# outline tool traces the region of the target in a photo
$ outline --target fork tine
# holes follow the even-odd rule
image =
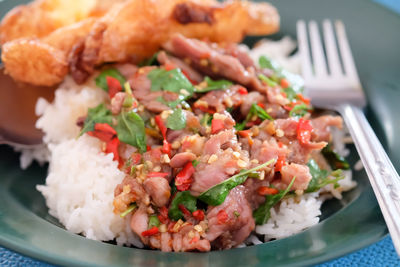
[[[304,21],[300,19],[297,23],[297,32],[298,44],[301,58],[302,70],[303,77],[306,79],[310,78],[312,75],[312,68],[308,46],[308,40],[307,36],[306,25]]]
[[[309,24],[310,38],[311,44],[312,58],[313,56],[314,70],[316,75],[326,76],[327,75],[327,71],[324,52],[322,46],[321,40],[317,24],[315,21],[310,21]]]
[[[346,76],[352,77],[355,81],[359,82],[359,81],[354,61],[347,38],[344,25],[342,21],[341,22],[340,20],[335,22],[335,26],[337,34],[340,51],[342,58],[344,68],[344,72]]]
[[[338,76],[342,74],[341,65],[335,40],[332,24],[330,20],[327,19],[323,21],[323,28],[324,38],[327,55],[330,72],[331,76]]]

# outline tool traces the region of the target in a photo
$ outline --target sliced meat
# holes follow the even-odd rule
[[[206,23],[212,25],[214,21],[214,12],[217,8],[210,6],[206,6],[197,4],[193,2],[187,2],[185,3],[181,3],[176,5],[173,11],[172,15],[176,21],[181,24],[198,23]]]
[[[176,154],[171,158],[170,162],[170,166],[174,168],[181,168],[188,162],[190,162],[196,159],[196,155],[190,152],[183,152]]]
[[[194,39],[187,38],[179,34],[175,34],[164,46],[164,48],[171,53],[181,58],[189,58],[192,66],[196,69],[205,74],[212,77],[223,77],[248,87],[252,88],[265,93],[266,88],[257,77],[256,70],[252,67],[245,68],[239,59],[233,56],[221,53],[219,48],[201,41]]]
[[[165,51],[162,51],[158,53],[157,58],[158,62],[163,65],[166,65],[175,66],[181,69],[184,74],[188,77],[190,81],[194,82],[199,83],[204,79],[202,75],[187,64],[182,60],[173,56],[168,55]]]
[[[243,101],[244,95],[240,94],[239,92],[243,86],[234,85],[229,88],[224,90],[218,90],[212,91],[207,93],[199,99],[194,103],[194,107],[201,110],[205,112],[224,112],[227,108],[239,106]]]
[[[228,43],[224,48],[225,52],[225,54],[230,55],[238,59],[242,65],[246,68],[251,67],[255,67],[255,65],[252,59],[249,55],[249,49],[244,45],[240,45],[232,43]]]
[[[177,99],[178,95],[174,93],[170,92],[165,92],[161,91],[153,92],[151,90],[151,82],[147,76],[150,71],[157,67],[144,67],[139,69],[133,77],[129,80],[133,95],[142,105],[144,105],[147,110],[157,113],[170,109],[168,107],[157,100],[159,97],[163,97],[165,99],[170,101]]]
[[[260,163],[261,164],[273,159],[277,160],[279,156],[287,158],[286,157],[288,153],[288,149],[284,147],[280,147],[274,138],[269,138],[262,141],[258,140],[260,139],[256,139],[255,138],[254,143],[251,147],[250,153],[251,159],[257,159]]]
[[[290,164],[282,167],[281,174],[283,184],[284,183],[288,186],[295,176],[295,180],[291,189],[292,190],[303,190],[307,189],[309,183],[312,178],[311,174],[310,174],[308,166],[292,163]]]
[[[243,102],[241,105],[240,110],[242,114],[242,115],[246,116],[249,112],[251,107],[253,104],[264,103],[265,101],[265,97],[261,94],[258,92],[251,92],[246,95],[243,96]]]
[[[311,120],[311,124],[312,124],[314,130],[312,134],[312,140],[313,140],[317,142],[324,141],[329,142],[331,138],[330,127],[332,126],[336,127],[340,129],[342,128],[343,121],[341,117],[337,116],[326,115]]]
[[[138,68],[137,66],[129,63],[120,63],[115,65],[115,68],[117,68],[125,78],[129,79],[131,77],[137,72]]]
[[[126,96],[126,93],[124,92],[119,92],[115,94],[115,95],[111,100],[111,110],[112,114],[116,115],[120,113]]]
[[[136,202],[142,202],[146,205],[150,204],[149,195],[145,191],[142,186],[142,185],[138,183],[136,179],[130,176],[126,176],[121,184],[117,185],[114,191],[114,199],[113,203],[114,207],[114,212],[118,214],[124,212],[128,208],[131,203]]]
[[[232,189],[225,200],[221,205],[209,208],[206,215],[207,216],[209,228],[206,237],[209,241],[218,241],[213,243],[217,248],[227,249],[234,247],[240,244],[248,237],[255,227],[255,223],[252,214],[252,210],[245,196],[245,190],[244,186],[237,186],[236,188]]]
[[[149,220],[147,212],[147,207],[144,205],[139,205],[139,207],[137,211],[132,215],[130,223],[130,226],[132,230],[136,235],[140,237],[143,243],[146,244],[148,243],[148,237],[144,237],[142,236],[142,232],[146,231],[148,227],[148,222]]]
[[[143,183],[144,188],[148,194],[149,194],[154,204],[158,207],[166,206],[168,204],[171,193],[170,194],[171,189],[168,180],[162,177],[151,177],[146,179]]]
[[[210,251],[211,247],[210,243],[207,239],[202,239],[197,231],[195,230],[194,229],[192,225],[188,225],[183,227],[182,228],[178,233],[173,234],[173,250],[177,252],[192,251],[196,250],[202,252]]]
[[[232,130],[226,130],[222,131],[217,134],[211,136],[206,142],[204,146],[204,150],[203,153],[207,155],[210,155],[215,154],[220,150],[222,146],[228,148],[226,147],[230,147],[234,148],[238,146],[235,132]]]

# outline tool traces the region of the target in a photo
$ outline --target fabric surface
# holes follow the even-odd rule
[[[318,265],[318,267],[333,267],[339,266],[343,267],[350,266],[357,266],[361,267],[366,266],[400,266],[400,259],[396,253],[390,236],[388,236],[381,241],[361,250],[332,261]],[[0,246],[0,267],[32,266],[37,267],[49,267],[54,266],[48,264],[14,252]],[[396,12],[400,13],[400,0],[373,0],[391,9]]]

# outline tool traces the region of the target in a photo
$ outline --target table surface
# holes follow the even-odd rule
[[[318,267],[343,266],[400,266],[400,259],[397,255],[390,237],[389,235],[382,240],[368,247],[329,262],[318,265]],[[0,246],[0,266],[4,267],[25,266],[45,267],[54,266],[22,255],[14,252]],[[400,0],[373,0],[387,7],[400,14]]]

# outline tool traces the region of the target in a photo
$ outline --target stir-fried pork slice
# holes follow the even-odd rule
[[[187,76],[190,81],[194,82],[199,83],[203,80],[203,76],[198,72],[191,67],[182,60],[178,58],[169,55],[164,51],[162,51],[158,53],[157,58],[158,62],[163,65],[175,66],[176,67],[180,68],[183,73]]]
[[[194,107],[201,110],[205,112],[224,112],[227,108],[236,107],[240,105],[243,101],[244,95],[240,93],[242,90],[246,90],[242,86],[238,85],[234,85],[224,90],[219,90],[208,92],[194,103]]]
[[[309,183],[312,178],[311,174],[310,174],[308,166],[292,163],[290,164],[282,167],[281,174],[283,184],[284,183],[288,186],[295,176],[295,180],[291,189],[292,190],[303,190],[307,189]]]
[[[209,241],[201,238],[199,233],[196,231],[192,225],[188,225],[183,227],[182,228],[178,233],[173,234],[173,250],[178,252],[191,251],[197,250],[198,251],[205,252],[210,250],[211,246]]]
[[[134,178],[130,176],[126,176],[123,180],[121,184],[117,185],[114,191],[114,199],[113,203],[114,207],[114,212],[118,214],[124,212],[128,208],[131,203],[136,202],[141,202],[147,205],[151,202],[148,194],[147,194],[140,183]]]
[[[250,109],[253,104],[264,103],[265,101],[265,96],[258,92],[249,92],[248,94],[243,96],[243,101],[240,107],[240,110],[243,115],[246,116],[250,110]]]
[[[207,212],[208,225],[209,227],[206,238],[211,241],[216,241],[218,238],[218,241],[213,243],[219,248],[227,249],[241,244],[250,234],[255,229],[255,223],[252,214],[252,210],[245,196],[245,190],[244,186],[237,186],[236,188],[232,189],[225,200],[221,205],[214,207],[210,207]]]
[[[220,149],[221,151],[221,147],[226,148],[230,147],[233,148],[239,149],[235,132],[232,130],[225,130],[223,131],[222,131],[217,134],[213,135],[205,142],[204,147],[203,153],[207,155],[209,155],[216,154]]]
[[[116,64],[115,67],[120,71],[123,76],[129,78],[131,77],[137,72],[138,68],[137,66],[132,64],[126,63],[119,63],[121,64]]]
[[[179,34],[175,34],[164,46],[164,48],[171,53],[181,58],[186,58],[190,59],[191,66],[211,77],[223,77],[248,87],[256,89],[259,91],[265,92],[265,87],[257,77],[256,69],[252,67],[245,68],[238,58],[220,52],[218,48],[213,48],[213,45],[194,39],[187,38]]]
[[[149,218],[147,212],[147,206],[140,203],[139,207],[134,213],[131,218],[130,225],[130,226],[132,230],[136,235],[140,237],[142,242],[147,245],[148,243],[148,237],[146,237],[142,236],[142,233],[148,229],[148,224]]]
[[[324,141],[329,142],[331,138],[331,133],[329,129],[329,128],[333,126],[341,130],[343,122],[342,117],[338,116],[324,115],[326,116],[321,116],[317,118],[312,119],[311,122],[312,125],[314,130],[312,133],[312,139],[317,142]]]
[[[149,177],[143,182],[143,186],[146,191],[150,196],[153,203],[158,207],[162,207],[167,205],[168,204],[171,193],[170,194],[171,189],[168,180],[162,177]]]
[[[182,153],[178,153],[173,156],[170,161],[170,166],[174,168],[181,168],[188,162],[190,162],[196,159],[196,155],[194,153],[190,152],[180,152]]]
[[[151,90],[151,82],[147,77],[150,71],[157,67],[149,66],[151,67],[144,67],[139,69],[135,74],[129,81],[134,97],[143,105],[144,105],[147,110],[157,113],[170,109],[168,107],[157,100],[160,96],[161,97],[168,101],[173,101],[177,99],[178,95],[172,92],[161,91],[153,92]]]
[[[231,43],[228,43],[224,48],[224,50],[225,54],[230,55],[238,59],[242,65],[246,68],[251,67],[255,67],[255,65],[252,59],[249,55],[249,49],[244,45],[239,45]]]

